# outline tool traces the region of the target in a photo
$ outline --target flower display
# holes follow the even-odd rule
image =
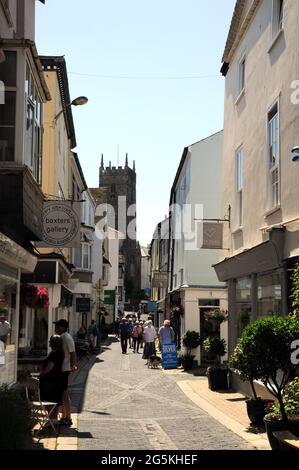
[[[213,309],[215,310],[210,310],[205,313],[205,319],[208,321],[215,321],[221,323],[227,319],[227,313],[225,310],[221,309]]]
[[[49,295],[47,289],[43,287],[34,285],[25,284],[21,286],[21,303],[31,308],[49,308]]]

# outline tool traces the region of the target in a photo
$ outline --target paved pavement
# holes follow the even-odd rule
[[[73,402],[78,409],[78,436],[79,450],[227,450],[242,450],[254,448],[251,444],[227,428],[187,397],[179,386],[180,382],[186,381],[186,374],[168,374],[161,370],[147,368],[141,354],[134,354],[130,348],[127,355],[122,355],[119,342],[115,339],[96,359],[89,372],[85,390],[85,395],[82,401],[80,393],[87,374],[81,371],[74,386]],[[188,375],[188,381],[201,380],[198,376],[193,378]]]

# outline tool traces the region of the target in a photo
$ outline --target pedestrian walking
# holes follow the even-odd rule
[[[132,335],[133,337],[133,351],[135,354],[135,352],[139,353],[139,349],[143,333],[143,329],[139,321],[136,321],[135,325],[134,326]]]
[[[95,320],[92,320],[87,330],[88,339],[90,346],[91,349],[94,351],[97,345],[98,333],[99,333],[98,330]]]
[[[134,327],[132,318],[131,317],[128,321],[129,327],[129,337],[128,335],[129,348],[132,349],[133,345],[133,329]]]
[[[73,339],[71,335],[67,332],[69,324],[66,320],[62,319],[52,323],[56,324],[55,325],[55,332],[62,338],[63,342],[64,358],[62,368],[62,388],[63,392],[62,409],[62,419],[60,420],[60,424],[67,425],[72,425],[71,412],[71,404],[69,395],[68,390],[68,384],[69,376],[71,372],[77,370],[77,358],[75,348],[75,344]]]
[[[148,320],[146,325],[144,329],[144,336],[145,344],[143,354],[143,359],[147,360],[146,365],[148,362],[150,357],[156,355],[155,341],[156,337],[156,332],[155,328],[154,328],[151,320]]]
[[[119,331],[121,343],[122,354],[126,354],[127,352],[128,340],[130,332],[130,329],[128,320],[125,317],[121,319],[119,327]]]
[[[8,335],[9,335],[11,331],[11,327],[9,322],[5,319],[7,318],[2,314],[0,316],[0,340],[4,345],[4,349],[5,351],[8,339]]]
[[[170,320],[165,320],[163,325],[159,330],[158,334],[160,351],[162,351],[162,349],[163,345],[167,344],[171,344],[174,342],[175,338],[175,334],[173,329],[170,324]]]
[[[41,372],[39,377],[40,383],[40,395],[42,401],[57,403],[58,406],[55,408],[52,415],[53,419],[57,419],[58,409],[63,403],[63,374],[62,369],[64,357],[63,339],[58,335],[53,335],[49,341],[51,351],[43,363]]]

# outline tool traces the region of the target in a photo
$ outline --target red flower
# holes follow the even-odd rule
[[[46,288],[40,286],[30,285],[25,284],[21,286],[21,302],[27,306],[33,308],[49,308],[49,296],[48,292]]]

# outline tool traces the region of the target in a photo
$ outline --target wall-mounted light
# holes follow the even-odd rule
[[[56,115],[54,119],[55,121],[56,122],[60,115],[68,108],[72,106],[80,106],[84,105],[88,102],[88,98],[84,96],[79,96],[70,103],[69,103],[63,107],[61,111]]]

